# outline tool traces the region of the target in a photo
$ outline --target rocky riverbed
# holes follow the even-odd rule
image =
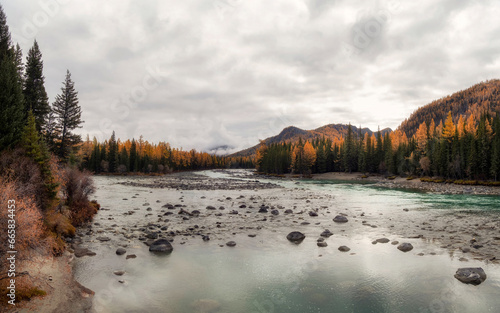
[[[223,246],[240,234],[265,241],[269,232],[284,232],[299,230],[310,236],[319,237],[326,230],[340,236],[355,237],[362,233],[371,235],[376,245],[379,237],[387,237],[392,241],[417,240],[426,244],[412,252],[418,255],[434,254],[441,248],[464,261],[473,259],[496,263],[500,258],[500,216],[497,211],[479,213],[475,211],[457,209],[445,212],[402,207],[399,211],[372,210],[368,208],[352,208],[339,206],[334,196],[326,192],[313,190],[296,183],[292,189],[276,183],[257,180],[246,172],[236,172],[233,178],[214,178],[192,173],[175,174],[158,178],[144,178],[116,182],[127,186],[140,187],[142,192],[129,195],[120,201],[132,208],[120,211],[118,218],[116,209],[103,207],[95,222],[78,231],[80,237],[74,238],[74,248],[77,256],[90,254],[85,249],[82,238],[105,242],[112,240],[123,248],[134,242],[141,242],[147,245],[160,238],[165,238],[175,245],[203,241]],[[150,200],[143,188],[165,189],[166,199]],[[337,215],[349,221],[341,223],[334,221]],[[103,223],[99,220],[116,221]]]

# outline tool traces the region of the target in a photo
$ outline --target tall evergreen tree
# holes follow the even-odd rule
[[[132,143],[131,144],[129,161],[130,165],[130,172],[134,172],[138,170],[137,168],[138,168],[137,149],[135,139],[132,139]]]
[[[19,44],[17,44],[14,53],[15,57],[15,61],[20,84],[23,85],[24,83],[24,64],[22,59],[23,57],[22,51]]]
[[[118,158],[118,145],[116,139],[115,133],[114,130],[108,144],[109,146],[109,151],[107,156],[107,160],[109,163],[109,172],[114,173],[117,169],[119,164],[118,163],[119,159]]]
[[[62,159],[66,159],[75,145],[81,142],[81,136],[73,134],[72,131],[77,128],[80,128],[83,122],[81,119],[81,108],[79,105],[78,96],[74,87],[74,83],[71,78],[71,75],[68,69],[65,80],[61,89],[61,94],[57,95],[53,105],[53,109],[56,120],[56,129],[58,133],[58,145],[57,150],[58,154]]]
[[[24,82],[23,91],[25,102],[25,107],[26,111],[31,110],[35,117],[37,129],[40,134],[45,125],[47,116],[49,114],[50,108],[47,95],[44,84],[43,67],[42,55],[37,42],[35,39],[33,46],[29,51],[27,56],[26,71]]]
[[[5,15],[2,7],[0,4],[0,150],[13,146],[20,140],[21,134],[24,126],[25,120],[23,101],[22,88],[16,65],[14,49],[11,46],[10,34]]]

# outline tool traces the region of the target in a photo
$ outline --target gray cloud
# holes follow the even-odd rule
[[[67,68],[72,72],[86,121],[81,133],[108,139],[113,128],[122,139],[143,136],[150,141],[168,140],[172,145],[189,149],[209,149],[224,145],[238,149],[256,144],[259,139],[276,134],[290,124],[310,130],[329,123],[348,123],[373,128],[395,127],[419,106],[487,79],[495,78],[500,68],[500,24],[496,15],[500,7],[496,1],[461,1],[451,0],[410,2],[395,0],[380,1],[310,0],[245,1],[241,0],[135,1],[105,1],[43,0],[34,5],[32,0],[15,0],[3,4],[14,39],[19,42],[26,54],[36,36],[44,56],[46,87],[52,100],[59,91]]]

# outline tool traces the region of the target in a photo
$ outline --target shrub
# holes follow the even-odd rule
[[[16,240],[15,247],[18,252],[17,259],[21,261],[30,257],[32,251],[41,247],[45,247],[43,239],[44,235],[42,219],[42,215],[39,208],[35,203],[32,197],[22,196],[19,192],[19,185],[14,182],[7,181],[0,176],[0,206],[3,210],[0,210],[0,242],[3,242],[0,246],[0,255],[5,256],[7,249],[6,241],[8,235],[6,231],[8,223],[8,213],[7,208],[9,204],[9,200],[15,200]],[[0,260],[0,272],[4,273],[6,258],[2,257]]]
[[[97,203],[93,204],[89,201],[89,195],[94,192],[95,188],[93,182],[90,172],[86,171],[82,172],[72,166],[65,169],[64,180],[62,191],[71,212],[70,219],[73,226],[78,226],[86,222],[90,221],[97,212],[98,208]]]
[[[41,208],[46,200],[44,197],[45,192],[44,181],[38,165],[31,159],[26,156],[23,149],[17,149],[13,151],[4,151],[0,157],[0,176],[9,181],[15,181],[17,193],[33,200],[37,206]]]

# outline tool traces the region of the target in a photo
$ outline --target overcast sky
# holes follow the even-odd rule
[[[421,1],[283,0],[180,0],[172,1],[148,0],[85,0],[3,0],[2,4],[15,42],[19,42],[25,55],[36,37],[43,55],[46,88],[52,103],[61,86],[67,68],[71,71],[83,111],[84,127],[80,132],[102,139],[109,137],[113,129],[120,138],[138,138],[141,134],[150,141],[169,141],[174,147],[205,149],[227,144],[235,149],[251,146],[291,125],[310,130],[331,123],[350,123],[373,129],[389,127],[395,128],[419,106],[485,80],[500,77],[500,1],[429,0]]]

